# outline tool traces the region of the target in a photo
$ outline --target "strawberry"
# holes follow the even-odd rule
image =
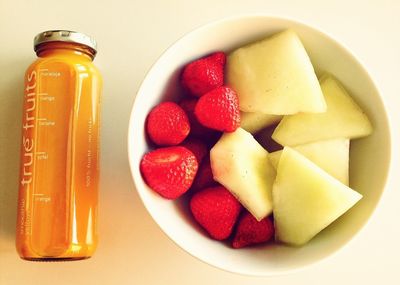
[[[195,107],[197,103],[198,99],[185,99],[180,102],[180,105],[182,108],[186,113],[190,123],[191,129],[191,134],[196,137],[204,139],[205,138],[206,139],[210,137],[213,137],[213,134],[217,132],[208,128],[199,123],[194,113]]]
[[[183,86],[193,95],[198,97],[214,89],[223,85],[224,81],[224,67],[226,60],[226,55],[222,52],[216,52],[208,56],[194,61],[190,63],[185,66],[183,71],[181,81]]]
[[[274,235],[274,228],[273,223],[271,219],[267,217],[260,221],[257,221],[248,211],[240,217],[233,240],[232,245],[233,248],[240,248],[251,245],[266,242],[270,240]]]
[[[188,135],[190,131],[190,125],[189,120],[184,110],[180,106],[173,102],[163,102],[153,108],[148,115],[146,122],[146,127],[147,133],[151,139],[155,144],[164,146],[177,145],[181,143]]]
[[[229,237],[235,224],[241,210],[241,205],[231,193],[225,188],[219,185],[218,187],[208,188],[194,194],[190,202],[190,209],[195,219],[208,233],[211,237],[217,240],[223,240]]]
[[[238,96],[234,90],[226,86],[222,86],[207,93],[200,98],[197,103],[195,109],[195,114],[199,122],[206,127],[225,132],[234,132],[240,125],[240,116]]]
[[[212,171],[209,157],[208,157],[203,160],[203,161],[199,167],[194,181],[192,185],[192,189],[196,190],[195,191],[206,188],[206,187],[210,187],[218,183],[213,179],[213,175]]]
[[[197,160],[193,153],[186,148],[181,146],[170,147],[160,148],[145,154],[140,163],[140,169],[143,177],[149,187],[162,196],[168,199],[174,199],[179,197],[189,189],[195,177],[198,167]]]
[[[190,150],[195,156],[199,165],[201,165],[200,164],[205,156],[208,152],[207,146],[201,141],[197,139],[193,138],[187,138],[181,145],[183,146]]]

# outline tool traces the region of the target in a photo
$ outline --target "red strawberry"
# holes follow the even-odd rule
[[[226,132],[234,132],[240,125],[240,120],[239,101],[236,92],[230,88],[225,86],[222,86],[207,93],[198,100],[195,109],[195,114],[199,122],[203,125],[210,128]]]
[[[226,55],[222,52],[216,52],[208,56],[194,61],[190,63],[185,66],[182,75],[182,85],[189,90],[190,93],[195,96],[201,96],[206,93],[214,89],[223,85],[224,81],[224,67],[226,60]]]
[[[174,147],[170,147],[160,148],[145,154],[142,159],[140,164],[140,168],[143,178],[149,186],[151,188],[162,196],[168,199],[174,199],[180,196],[190,188],[195,177],[198,167],[197,161],[193,153],[184,147],[178,146]]]
[[[208,152],[207,146],[201,141],[197,139],[191,138],[189,138],[183,142],[182,145],[183,146],[190,150],[195,156],[199,165],[201,165],[200,164],[205,156]]]
[[[190,202],[190,209],[195,219],[209,234],[213,238],[217,240],[223,240],[229,237],[232,231],[234,225],[239,215],[241,209],[241,205],[231,193],[225,188],[219,185],[218,187],[208,188],[194,194]]]
[[[146,129],[149,136],[152,141],[158,145],[163,145],[167,146],[180,144],[188,135],[190,131],[190,124],[187,116],[184,110],[180,106],[175,103],[171,102],[163,102],[153,108],[148,115],[146,123]]]
[[[196,117],[194,113],[195,107],[197,103],[198,99],[185,99],[180,102],[180,105],[187,115],[190,123],[191,129],[191,133],[192,135],[203,139],[204,138],[208,139],[206,138],[212,137],[214,133],[217,133],[215,131],[203,126],[204,125],[200,124]]]
[[[266,242],[270,240],[274,235],[274,228],[273,223],[270,218],[267,217],[260,221],[257,221],[248,211],[240,217],[232,244],[232,248],[241,248],[250,245]]]
[[[204,160],[199,167],[199,168],[194,181],[192,185],[192,189],[197,190],[204,189],[204,188],[212,186],[217,183],[213,178],[213,174],[212,171],[209,157],[208,157],[204,159]]]

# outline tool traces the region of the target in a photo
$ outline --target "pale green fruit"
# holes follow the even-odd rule
[[[248,112],[241,112],[241,123],[240,127],[249,132],[253,134],[258,132],[263,129],[279,122],[282,118],[282,116],[277,115],[263,114],[265,113],[255,112],[250,113]]]
[[[362,195],[343,184],[331,176],[298,152],[286,146],[282,153],[278,166],[276,179],[273,188],[273,210],[276,235],[277,240],[293,245],[303,245],[347,211],[362,198]]]
[[[336,139],[332,140],[320,141],[314,143],[299,145],[292,148],[303,155],[325,171],[346,185],[349,185],[349,149],[350,143],[349,139]],[[276,170],[277,168],[282,151],[277,151],[269,154],[269,158],[272,165],[273,165]]]
[[[293,146],[323,140],[338,138],[347,138],[351,139],[363,137],[372,133],[372,126],[367,116],[355,102],[340,83],[331,76],[324,76],[321,80],[320,84],[327,104],[327,112],[318,114],[304,113],[287,116],[283,118],[273,133],[272,138],[282,145],[289,146]]]
[[[269,160],[272,166],[276,169],[278,168],[279,161],[281,156],[282,150],[278,150],[280,151],[277,151],[269,153],[268,158],[269,156]]]
[[[278,115],[292,114],[300,112],[323,112],[327,109],[318,80],[306,51],[299,38],[293,30],[286,30],[265,39],[240,48],[234,51],[228,56],[227,61],[226,74],[227,84],[233,88],[238,94],[240,105],[240,110],[246,112],[259,112]]]
[[[268,159],[268,153],[253,137],[250,133],[240,128],[231,133],[225,133],[211,150],[210,153],[211,166],[214,178],[218,182],[225,186],[257,220],[261,220],[272,212],[272,202],[271,195],[272,187],[275,177],[275,171]]]

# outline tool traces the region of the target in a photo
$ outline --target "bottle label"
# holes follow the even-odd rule
[[[33,177],[33,168],[34,154],[35,140],[32,134],[35,127],[36,119],[37,93],[36,95],[37,77],[37,72],[34,70],[27,75],[24,102],[23,124],[22,129],[22,154],[20,182],[21,186],[27,194],[31,192]],[[27,207],[27,202],[25,198],[20,200],[20,226],[19,230],[21,234],[30,235],[31,233],[31,217],[28,211],[24,211]]]

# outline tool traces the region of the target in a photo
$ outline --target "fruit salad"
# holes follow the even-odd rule
[[[144,155],[140,163],[142,177],[150,189],[166,199],[177,199],[181,203],[187,203],[192,217],[210,238],[220,241],[228,241],[234,249],[266,243],[279,242],[294,246],[304,245],[352,207],[362,198],[361,194],[349,187],[349,155],[351,140],[369,136],[373,130],[369,119],[347,91],[333,75],[325,74],[318,78],[308,55],[300,39],[294,31],[286,30],[256,42],[240,47],[228,54],[218,51],[188,63],[182,68],[180,83],[184,91],[179,102],[163,102],[154,107],[147,116],[145,128],[149,139],[157,147]]]

